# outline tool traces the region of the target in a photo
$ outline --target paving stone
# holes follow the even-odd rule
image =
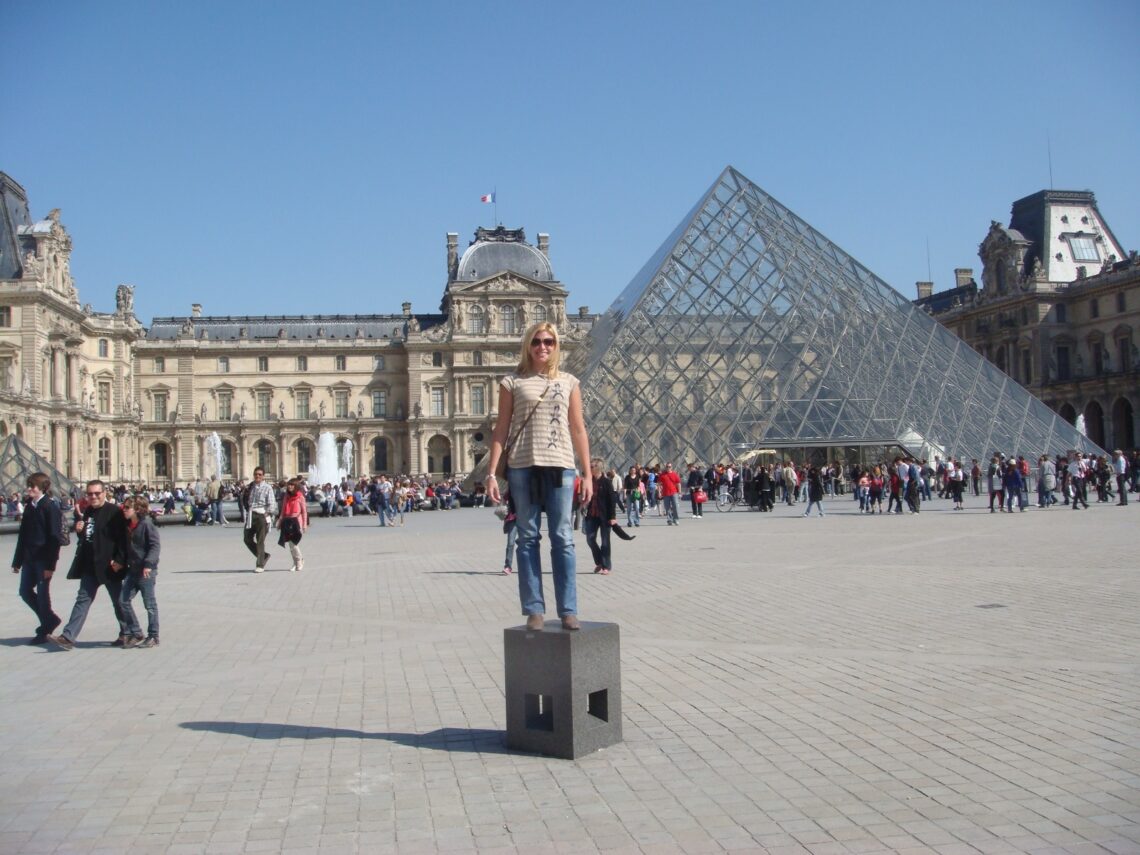
[[[95,604],[78,649],[69,654],[23,645],[0,645],[0,851],[131,852],[547,851],[560,852],[886,852],[1140,851],[1140,722],[1125,712],[1140,706],[1134,663],[1140,659],[1139,592],[1130,513],[1096,507],[1078,520],[1035,509],[1009,520],[935,500],[918,516],[865,519],[847,499],[834,499],[808,542],[796,511],[719,514],[675,531],[649,516],[610,578],[593,577],[579,541],[579,598],[583,618],[617,622],[622,630],[623,743],[572,762],[505,751],[501,628],[519,624],[516,583],[497,574],[502,531],[488,510],[414,514],[403,529],[381,532],[367,520],[316,520],[306,537],[306,574],[217,572],[245,562],[239,531],[163,527],[163,647],[143,654],[110,650],[101,643],[116,633],[109,608]],[[1096,542],[1098,559],[1076,568],[1056,547],[1058,537]],[[26,606],[11,596],[0,601],[0,618],[13,635],[28,622]],[[59,611],[69,608],[76,584],[59,578],[53,587]]]

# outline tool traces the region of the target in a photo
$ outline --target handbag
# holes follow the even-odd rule
[[[702,504],[707,502],[707,492],[703,489],[699,488],[693,491],[693,500],[698,504]]]
[[[520,426],[513,438],[509,438],[503,449],[494,471],[494,476],[499,479],[506,480],[507,466],[508,457],[514,443],[519,437],[541,404],[550,387],[550,382],[548,381],[546,387],[536,403],[524,421]]]

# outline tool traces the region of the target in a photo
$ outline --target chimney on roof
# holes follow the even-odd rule
[[[954,271],[956,287],[962,287],[970,284],[973,280],[973,272],[972,268],[956,268]]]
[[[589,317],[589,306],[579,306],[578,313],[579,317],[584,319]]]
[[[549,258],[549,233],[538,233],[537,238],[537,249]]]
[[[916,284],[918,299],[923,299],[931,297],[933,292],[933,283],[928,281],[918,281]]]
[[[191,316],[194,318],[200,318],[202,313],[202,306],[198,303],[194,303],[191,307]]]
[[[412,306],[411,302],[402,302],[402,312],[405,317],[411,317],[411,312]]]

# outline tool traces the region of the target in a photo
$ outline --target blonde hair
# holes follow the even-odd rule
[[[556,344],[549,361],[546,376],[552,379],[559,377],[558,365],[560,360],[561,346],[561,341],[556,327],[551,323],[544,321],[532,325],[528,328],[522,339],[520,351],[520,360],[515,372],[521,375],[526,375],[534,372],[533,362],[531,352],[531,341],[538,332],[542,331],[549,332],[555,340]]]

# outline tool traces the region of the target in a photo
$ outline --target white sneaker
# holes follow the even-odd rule
[[[297,572],[299,568],[296,564],[295,564],[290,567],[290,572],[294,572],[293,573]]]
[[[255,566],[253,572],[258,573],[262,573],[264,572],[264,568],[260,566]]]
[[[297,562],[296,569],[297,571],[301,571],[304,567],[304,563],[303,559],[302,559]]]

